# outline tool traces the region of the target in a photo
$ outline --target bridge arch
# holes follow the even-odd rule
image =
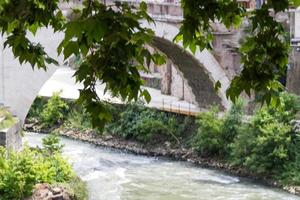
[[[219,105],[224,109],[229,109],[230,103],[226,97],[226,91],[230,83],[230,82],[225,72],[218,62],[211,53],[207,50],[202,51],[202,52],[198,50],[194,56],[190,51],[182,49],[182,44],[174,44],[172,41],[180,29],[174,24],[169,23],[165,22],[156,21],[155,24],[150,24],[147,22],[142,22],[142,26],[150,28],[155,31],[155,37],[153,43],[153,47],[164,53],[173,63],[176,68],[180,71],[185,81],[191,89],[196,101],[200,107],[207,107],[210,105],[215,104]],[[214,86],[217,81],[221,82],[221,87],[218,93],[215,93]]]
[[[225,92],[230,82],[222,68],[210,52],[206,50],[202,52],[198,52],[194,55],[182,48],[179,44],[175,44],[171,41],[178,31],[177,25],[157,21],[155,25],[143,24],[155,30],[156,35],[153,44],[157,49],[166,54],[183,76],[185,82],[190,87],[192,92],[195,96],[195,100],[199,105],[199,107],[206,107],[214,103],[221,105],[225,109],[229,108],[229,103],[226,98]],[[43,70],[32,70],[28,63],[21,67],[18,60],[14,59],[10,49],[6,49],[3,54],[3,68],[0,72],[4,78],[4,80],[0,82],[0,103],[4,103],[5,106],[9,106],[14,114],[18,116],[23,122],[33,101],[43,85],[51,76],[57,68],[54,66],[50,66],[46,72]],[[41,29],[33,39],[39,41],[44,41],[42,46],[46,47],[46,51],[53,57],[57,56],[56,48],[63,37],[63,33],[55,34],[50,29]],[[216,81],[220,81],[222,85],[219,93],[217,94],[214,90],[214,85]],[[63,58],[58,58],[61,63]]]
[[[9,108],[13,114],[17,116],[23,123],[29,110],[32,104],[38,93],[47,80],[51,77],[56,70],[58,66],[51,65],[47,66],[47,70],[37,69],[33,69],[28,63],[21,65],[17,59],[15,59],[13,54],[10,48],[6,48],[0,56],[1,63],[0,66],[0,103]],[[29,35],[30,39],[35,42],[41,42],[45,49],[47,53],[51,56],[57,58],[61,62],[63,61],[62,57],[57,57],[57,52],[56,50],[59,43],[63,37],[63,33],[55,33],[50,29],[42,28],[44,29],[39,30],[35,36]],[[3,49],[3,43],[5,39],[5,36],[0,37],[0,42]]]

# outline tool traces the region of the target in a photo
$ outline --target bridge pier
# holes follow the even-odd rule
[[[19,151],[22,147],[22,134],[21,136],[22,129],[22,125],[20,121],[17,121],[17,122],[7,129],[3,130],[0,130],[0,146],[3,146],[10,150]]]
[[[291,61],[290,66],[287,73],[287,84],[286,86],[288,91],[289,91],[295,94],[300,95],[300,47],[293,47],[292,52]]]

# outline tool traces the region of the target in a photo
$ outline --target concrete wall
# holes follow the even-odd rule
[[[0,146],[4,146],[9,149],[16,151],[20,150],[22,147],[22,139],[21,132],[22,130],[20,121],[17,121],[13,126],[9,128],[4,130],[0,130]]]

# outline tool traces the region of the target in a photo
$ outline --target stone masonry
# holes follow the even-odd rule
[[[20,121],[17,121],[13,126],[7,129],[1,130],[0,131],[0,146],[4,146],[9,149],[16,151],[20,150],[22,147],[22,139],[21,132],[22,130]]]

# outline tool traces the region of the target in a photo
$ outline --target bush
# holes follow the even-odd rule
[[[243,101],[240,98],[235,104],[234,103],[228,113],[227,112],[224,118],[224,123],[222,129],[222,138],[225,143],[224,150],[223,154],[229,154],[231,150],[230,149],[230,145],[238,134],[239,134],[239,130],[243,123],[244,113],[243,111],[244,105]]]
[[[197,122],[198,126],[198,130],[196,134],[192,139],[192,146],[200,155],[205,157],[209,156],[213,156],[220,155],[224,152],[225,142],[224,143],[222,132],[224,121],[223,119],[218,117],[218,110],[217,108],[213,108],[208,112],[206,112],[199,114]]]
[[[60,182],[63,183],[70,181],[74,176],[71,166],[65,161],[59,153],[54,151],[53,157],[48,154],[44,154],[50,149],[56,149],[49,144],[47,146],[42,148],[41,150],[37,149],[30,149],[29,147],[25,147],[21,152],[9,152],[9,156],[7,156],[7,152],[4,148],[0,148],[0,194],[1,200],[20,200],[31,195],[34,186],[39,183],[47,183],[51,184]],[[56,142],[51,144],[54,146],[57,146]]]
[[[53,96],[48,100],[47,104],[44,105],[43,110],[41,113],[41,119],[44,124],[49,127],[54,126],[52,125],[60,124],[65,118],[67,111],[68,113],[69,107],[66,102],[63,101],[60,97],[60,93],[53,93]]]
[[[297,113],[299,113],[300,109],[300,97],[296,95],[285,92],[280,95],[280,99],[281,105],[280,107],[272,107],[272,106],[268,108],[265,107],[264,109],[267,109],[270,114],[280,121],[285,123],[289,123],[296,118]]]
[[[291,134],[292,127],[289,125],[281,122],[264,110],[263,110],[256,113],[256,115],[250,124],[244,126],[241,132],[237,137],[235,141],[232,145],[232,154],[234,158],[236,164],[242,165],[254,172],[261,174],[273,174],[283,169],[284,164],[289,160],[289,145],[291,145]]]
[[[74,106],[68,115],[67,119],[65,121],[64,126],[70,128],[76,129],[81,131],[92,130],[93,128],[91,122],[91,118],[83,108],[75,107]]]
[[[55,134],[51,134],[46,137],[42,139],[42,143],[44,148],[43,148],[46,154],[50,155],[60,153],[58,154],[62,153],[62,148],[63,150],[64,145],[61,145],[59,141],[60,141],[59,137]]]
[[[161,142],[165,140],[169,140],[179,142],[178,138],[180,127],[175,118],[163,112],[160,112],[153,109],[147,108],[140,104],[128,104],[123,112],[119,116],[117,120],[108,126],[109,127],[106,131],[122,137],[126,139],[135,139],[142,142],[147,142],[152,143]]]
[[[30,108],[30,109],[27,115],[26,120],[28,120],[30,122],[34,120],[38,120],[41,121],[41,114],[43,110],[43,108],[47,102],[47,100],[45,98],[38,96],[34,101]]]
[[[200,155],[205,157],[210,156],[227,156],[230,151],[230,145],[238,134],[239,133],[239,129],[242,124],[243,114],[244,116],[243,109],[243,101],[239,100],[231,107],[229,112],[223,117],[218,117],[218,111],[219,111],[217,107],[212,107],[210,111],[205,113],[201,113],[198,118],[197,122],[198,128],[197,134],[192,138],[192,146]]]
[[[280,96],[282,105],[280,109],[265,106],[256,111],[250,123],[244,124],[240,130],[238,135],[231,146],[232,148],[231,156],[234,164],[240,165],[244,166],[254,172],[260,174],[267,174],[276,176],[283,171],[292,169],[293,164],[298,153],[297,140],[297,135],[291,122],[295,117],[299,109],[299,98],[294,95],[284,93]]]

